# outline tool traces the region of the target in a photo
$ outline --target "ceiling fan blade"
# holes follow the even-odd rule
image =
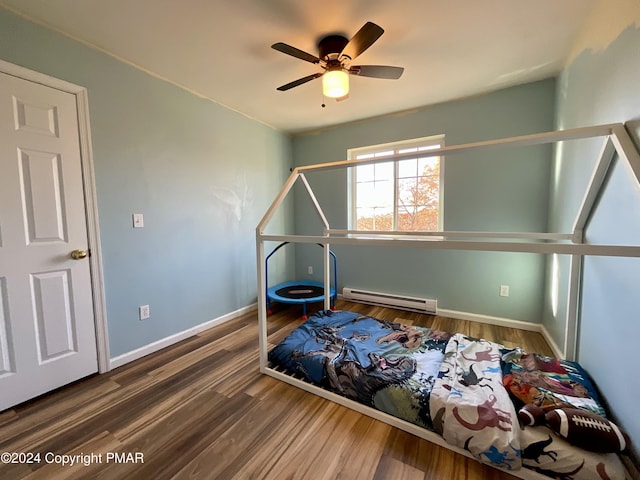
[[[342,51],[340,56],[346,56],[353,60],[367,49],[384,33],[384,30],[379,26],[371,22],[367,22],[349,41]]]
[[[362,65],[360,66],[351,66],[349,69],[349,74],[367,77],[386,79],[399,79],[402,75],[404,71],[403,67],[373,65]]]
[[[323,75],[323,73],[317,73],[310,75],[281,86],[276,89],[280,91],[285,91],[303,84],[315,79]]]
[[[320,59],[317,57],[287,44],[279,42],[272,45],[271,48],[281,52],[314,64],[320,63]]]

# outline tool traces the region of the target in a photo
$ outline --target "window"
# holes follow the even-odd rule
[[[441,148],[444,143],[444,135],[436,136],[348,150],[348,160],[374,159],[385,156],[401,155],[416,152],[415,158],[406,158],[401,160],[360,165],[350,168],[351,182],[351,228],[357,230],[392,231],[442,231],[442,188],[443,162],[441,156],[425,157],[419,153]]]

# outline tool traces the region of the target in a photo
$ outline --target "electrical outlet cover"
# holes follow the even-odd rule
[[[144,320],[149,318],[150,316],[150,310],[149,305],[143,305],[139,307],[139,316],[140,320]]]

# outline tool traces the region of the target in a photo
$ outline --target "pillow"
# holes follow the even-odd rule
[[[627,434],[611,421],[601,416],[584,409],[564,408],[553,409],[545,414],[544,410],[540,407],[532,404],[527,404],[518,411],[518,418],[522,426],[537,426],[544,425],[571,444],[589,451],[603,453],[619,453],[630,448],[630,439]]]
[[[628,449],[630,441],[628,436],[614,423],[603,417],[583,409],[565,408],[550,410],[545,416],[545,423],[551,430],[565,439],[571,444],[590,451],[604,453],[617,453]]]
[[[538,354],[524,354],[517,349],[503,352],[503,383],[514,399],[517,408],[527,404],[533,404],[542,408],[546,411],[558,408],[581,408],[602,416],[606,416],[590,377],[578,363],[566,360],[562,360]]]

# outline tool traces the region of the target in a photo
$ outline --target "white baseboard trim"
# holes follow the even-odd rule
[[[109,370],[114,369],[176,343],[218,325],[256,309],[258,304],[255,303],[226,314],[222,316],[187,329],[126,353],[115,357],[111,358],[109,362]]]
[[[551,348],[557,358],[565,358],[563,350],[558,346],[549,332],[545,326],[541,325],[541,333]]]
[[[437,315],[488,324],[513,328],[541,333],[542,324],[511,319],[502,317],[498,317],[480,314],[444,309],[437,309]]]
[[[523,330],[537,332],[541,334],[547,342],[551,348],[555,357],[560,358],[564,358],[563,352],[555,342],[553,338],[543,324],[510,319],[501,317],[497,317],[445,309],[438,309],[437,314],[443,316],[460,319],[500,326],[508,327]]]

